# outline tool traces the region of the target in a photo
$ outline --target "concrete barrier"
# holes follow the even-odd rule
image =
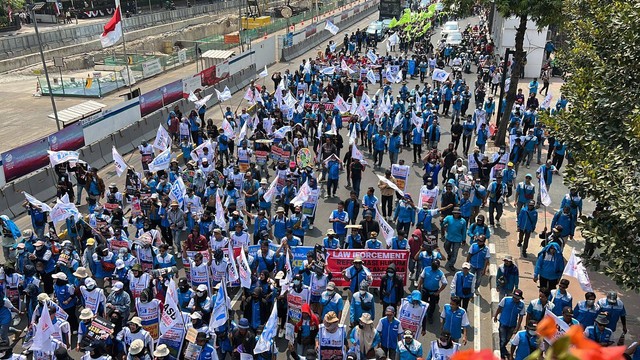
[[[80,159],[86,162],[89,166],[99,168],[103,167],[106,163],[104,162],[100,148],[97,141],[95,143],[87,145],[79,150],[80,154]]]
[[[25,200],[24,195],[21,193],[24,191],[33,194],[33,193],[30,187],[30,183],[29,178],[24,178],[20,181],[16,181],[11,183],[3,189],[8,206],[8,209],[13,213],[14,217],[26,211],[22,205]]]
[[[30,190],[33,192],[29,193],[38,199],[49,199],[53,197],[57,194],[57,176],[51,167],[46,167],[39,170],[32,176],[28,178]]]
[[[8,202],[7,201],[4,191],[0,190],[0,209],[3,209],[1,214],[0,215],[6,215],[10,217],[10,218],[13,217],[13,213],[10,211]]]
[[[132,140],[136,139],[137,137],[131,135],[136,132],[135,131],[137,127],[138,126],[130,125],[112,134],[112,137],[115,144],[116,148],[120,154],[128,153],[132,151],[134,147]],[[137,134],[140,135],[140,133]]]
[[[114,134],[110,134],[109,136],[103,139],[98,142],[98,146],[99,146],[102,154],[102,158],[105,163],[105,165],[101,166],[99,168],[103,167],[107,164],[111,163],[113,160],[112,152],[112,148],[115,143],[114,138]]]

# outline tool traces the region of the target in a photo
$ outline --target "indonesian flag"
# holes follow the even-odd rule
[[[103,33],[102,33],[100,38],[101,42],[103,48],[109,47],[116,44],[123,36],[121,14],[119,1],[116,1],[116,8],[114,14],[107,24],[105,24]]]

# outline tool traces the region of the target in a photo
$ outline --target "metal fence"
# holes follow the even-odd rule
[[[51,83],[51,90],[55,96],[77,97],[96,98],[100,98],[111,93],[127,87],[127,83],[119,72],[115,71],[111,72],[106,72],[102,71],[99,76],[89,77],[74,77],[70,76],[56,77],[50,77]],[[42,95],[49,95],[49,90],[45,77],[38,77],[38,83],[40,87]],[[143,79],[141,73],[131,72],[137,82]]]

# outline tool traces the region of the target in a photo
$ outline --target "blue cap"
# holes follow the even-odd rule
[[[249,323],[248,319],[244,318],[239,319],[238,328],[243,329],[248,329],[249,327]]]
[[[418,290],[414,290],[411,294],[411,301],[420,301],[422,299],[421,292]]]

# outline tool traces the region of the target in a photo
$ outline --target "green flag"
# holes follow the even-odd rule
[[[428,11],[431,12],[435,12],[437,4],[431,4],[430,6],[429,4]]]
[[[406,10],[397,23],[397,25],[403,25],[411,21],[411,13],[408,9],[404,9]]]
[[[393,28],[397,26],[398,24],[398,20],[394,17],[393,17],[389,24],[389,28]]]

